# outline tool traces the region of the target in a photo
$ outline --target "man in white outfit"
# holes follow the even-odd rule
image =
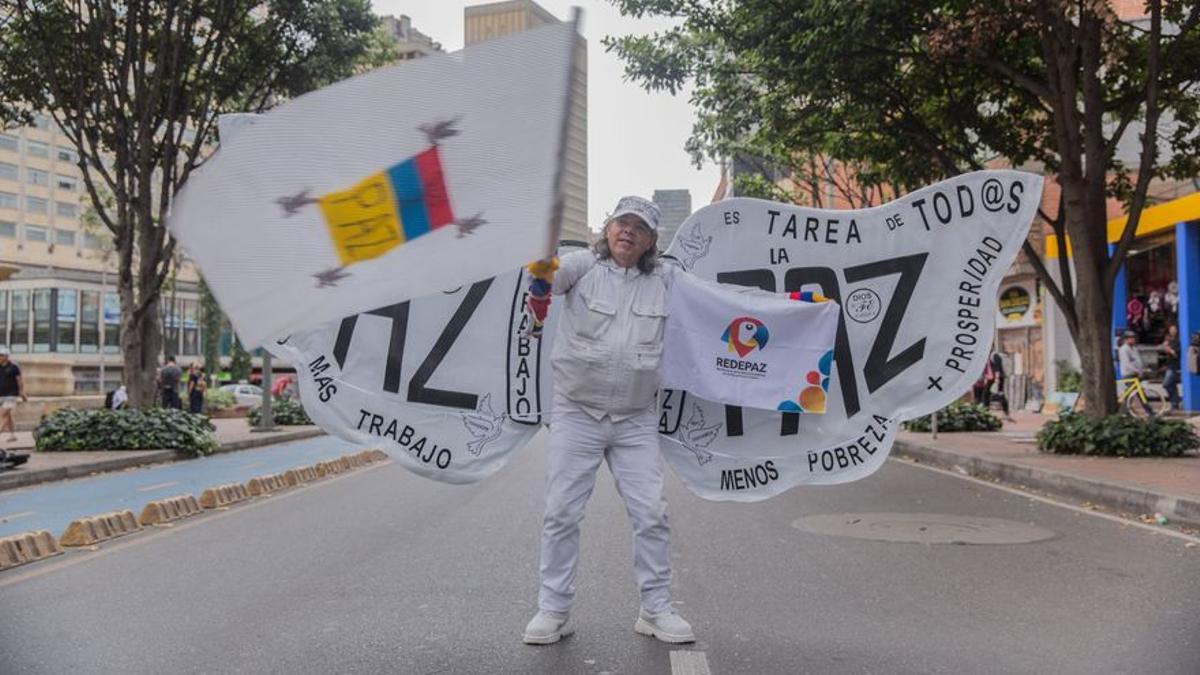
[[[574,596],[580,525],[601,461],[607,461],[633,527],[634,572],[641,592],[641,609],[634,630],[669,643],[694,642],[692,627],[672,609],[669,593],[671,577],[668,524],[659,449],[655,396],[659,387],[666,298],[672,270],[658,265],[656,248],[659,208],[651,201],[637,197],[623,197],[605,225],[603,236],[591,250],[574,252],[563,257],[551,291],[564,299],[553,358],[555,390],[547,455],[544,526],[541,546],[539,611],[525,628],[524,641],[530,644],[551,644],[574,631],[567,620]]]

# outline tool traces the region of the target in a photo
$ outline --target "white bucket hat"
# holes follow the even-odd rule
[[[660,208],[654,202],[638,196],[627,196],[620,198],[614,211],[605,222],[606,226],[610,222],[624,215],[631,214],[642,219],[652,231],[657,232],[661,215]]]

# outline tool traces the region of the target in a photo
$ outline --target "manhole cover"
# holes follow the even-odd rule
[[[994,518],[921,513],[850,513],[808,516],[793,521],[792,526],[799,530],[811,533],[892,542],[909,542],[931,544],[962,544],[989,545],[1029,543],[1054,538],[1055,532],[1035,525]]]

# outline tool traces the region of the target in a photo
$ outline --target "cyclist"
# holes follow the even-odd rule
[[[1118,360],[1121,377],[1127,379],[1131,378],[1142,379],[1146,369],[1136,346],[1137,334],[1127,329],[1123,334],[1123,342],[1118,350]],[[1140,398],[1134,396],[1148,413],[1152,413],[1147,403]]]

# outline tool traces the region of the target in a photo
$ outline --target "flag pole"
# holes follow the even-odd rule
[[[550,233],[544,258],[549,258],[555,255],[561,235],[565,206],[565,181],[568,139],[572,109],[575,98],[573,82],[578,61],[579,32],[583,11],[579,6],[574,6],[571,15],[571,37],[570,54],[568,59],[566,88],[562,121],[559,132],[559,148],[556,164],[554,184],[554,197],[550,217]]]

